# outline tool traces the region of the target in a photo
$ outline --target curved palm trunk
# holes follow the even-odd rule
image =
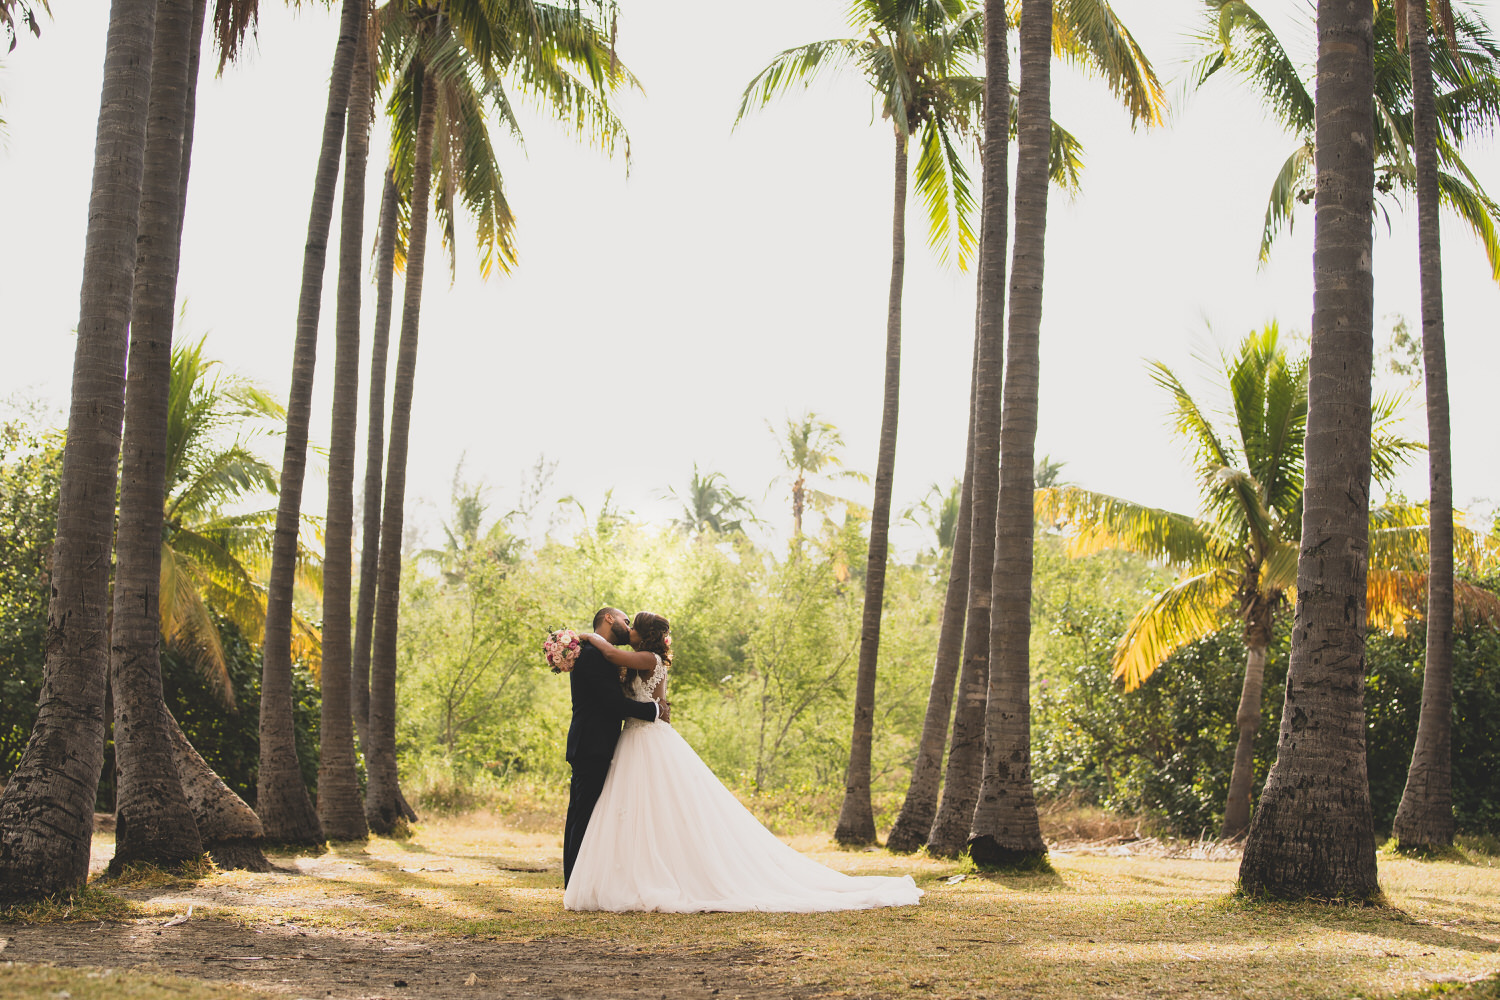
[[[200,74],[202,42],[207,10],[207,0],[194,0],[188,60],[187,87],[183,119],[182,153],[179,180],[180,199],[177,238],[180,246],[185,213],[196,121],[196,90]]]
[[[332,68],[303,263],[281,477],[264,626],[257,809],[270,841],[310,844],[321,842],[324,834],[302,778],[295,745],[290,651],[294,587],[320,306],[327,249],[355,48],[365,10],[364,0],[343,0],[340,27]]]
[[[116,776],[116,843],[110,871],[138,861],[169,867],[203,855],[203,846],[174,764],[160,671],[160,594],[171,346],[182,212],[181,176],[193,0],[159,0],[154,40],[145,163],[142,184],[127,373],[110,661]]]
[[[986,0],[985,23],[986,69],[985,134],[979,289],[978,351],[974,381],[970,556],[962,667],[942,799],[926,841],[930,854],[952,857],[962,850],[969,834],[982,775],[982,744],[989,671],[989,637],[996,512],[999,488],[1001,395],[1004,349],[1009,194],[1008,161],[1010,89],[1007,40],[1008,22],[1003,0]]]
[[[84,255],[68,429],[59,492],[58,521],[52,559],[45,672],[37,719],[25,752],[0,797],[0,905],[74,891],[87,879],[95,797],[103,761],[105,687],[109,661],[108,636],[110,553],[123,408],[123,381],[142,178],[156,0],[114,0],[111,6]]]
[[[887,839],[887,850],[909,854],[922,848],[936,812],[942,773],[942,757],[952,716],[955,687],[961,659],[969,564],[972,505],[974,390],[978,358],[978,331],[976,314],[976,339],[972,366],[968,440],[960,503],[928,703],[908,791],[897,819]]]
[[[1272,631],[1271,606],[1258,594],[1249,611],[1244,636],[1247,649],[1247,660],[1236,717],[1238,734],[1236,750],[1231,776],[1221,837],[1226,840],[1240,837],[1248,830],[1254,789],[1254,742],[1260,722],[1263,696],[1264,673]],[[1252,579],[1247,581],[1247,586],[1254,586],[1256,581]]]
[[[336,332],[323,581],[323,604],[319,788],[318,809],[325,835],[336,840],[364,840],[368,834],[356,769],[350,701],[351,679],[350,606],[352,575],[353,490],[357,428],[361,279],[365,186],[369,139],[371,84],[365,30],[362,22],[353,69],[348,106],[343,201],[341,217]]]
[[[969,841],[972,859],[981,866],[1015,865],[1045,856],[1031,775],[1029,651],[1033,563],[1035,442],[1039,391],[1039,338],[1042,308],[1051,126],[1050,103],[1050,64],[1053,17],[1052,0],[1023,0],[1020,28],[1020,82],[1014,252],[1011,273],[1009,328],[1003,398],[1000,474],[990,628],[990,669],[986,706],[983,778]]]
[[[898,130],[896,137],[892,267],[889,291],[882,418],[874,490],[850,753],[844,798],[834,836],[840,844],[869,844],[876,840],[870,789],[876,678],[887,556],[891,498],[898,422],[901,344],[901,306],[904,275],[905,239],[905,214],[908,180],[907,136]]]
[[[237,869],[264,872],[274,870],[261,851],[263,830],[259,817],[241,798],[228,788],[191,745],[168,710],[166,722],[177,773],[204,848],[221,870]]]
[[[371,830],[384,835],[396,829],[404,814],[398,786],[395,750],[396,674],[401,558],[407,454],[417,352],[430,195],[430,184],[437,95],[433,79],[419,62],[412,71],[422,74],[414,166],[403,311],[391,411],[391,424],[380,545],[370,693],[369,744],[366,751],[367,775],[366,814]]]
[[[1453,509],[1452,466],[1442,284],[1435,107],[1429,45],[1426,0],[1407,0],[1408,34],[1413,92],[1413,120],[1418,202],[1418,231],[1426,404],[1428,418],[1430,511],[1427,627],[1422,699],[1417,735],[1405,787],[1392,830],[1402,850],[1452,846],[1454,832],[1451,785],[1453,630]]]
[[[359,585],[352,664],[352,710],[361,748],[368,754],[367,732],[369,712],[371,643],[376,600],[383,475],[386,374],[391,320],[399,203],[392,166],[384,173],[378,235],[376,308],[372,337],[365,475],[363,490],[363,522]]]
[[[1277,756],[1252,821],[1240,869],[1242,889],[1253,895],[1362,901],[1379,896],[1366,765],[1363,714],[1370,465],[1373,286],[1371,269],[1374,174],[1371,142],[1373,95],[1373,10],[1367,3],[1321,3],[1318,8],[1318,54],[1316,100],[1315,288],[1305,455],[1306,477],[1294,630]]]

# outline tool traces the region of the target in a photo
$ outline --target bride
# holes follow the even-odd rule
[[[690,912],[711,911],[815,912],[916,904],[923,893],[910,877],[849,876],[826,867],[798,853],[767,830],[733,796],[668,722],[627,719],[602,791],[590,819],[564,895],[565,909],[580,910]],[[672,656],[669,621],[659,615],[640,611],[630,625],[630,650],[618,649],[596,633],[582,634],[619,670],[629,698],[642,702],[663,699]]]

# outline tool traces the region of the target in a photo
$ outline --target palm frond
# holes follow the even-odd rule
[[[869,41],[851,38],[824,40],[790,48],[779,54],[751,80],[744,91],[734,124],[738,125],[750,111],[765,107],[797,86],[808,87],[822,75],[861,66],[868,58],[872,47]]]
[[[1054,0],[1053,48],[1056,55],[1100,77],[1129,113],[1132,127],[1140,124],[1150,127],[1164,125],[1167,103],[1164,89],[1146,55],[1106,0]]]
[[[1212,562],[1221,545],[1211,526],[1188,516],[1072,486],[1037,489],[1034,496],[1034,514],[1038,519],[1063,529],[1068,535],[1068,554],[1076,558],[1110,548],[1122,549],[1173,565],[1186,567],[1203,566]]]
[[[1234,599],[1237,581],[1231,572],[1217,569],[1186,578],[1154,595],[1135,615],[1116,649],[1113,662],[1115,679],[1122,680],[1127,691],[1137,689],[1178,649],[1215,631],[1221,624]]]
[[[1289,232],[1293,227],[1296,204],[1307,199],[1313,179],[1314,148],[1311,142],[1307,142],[1295,149],[1284,163],[1273,183],[1267,205],[1259,251],[1259,260],[1262,266],[1269,262],[1272,245],[1284,227]]]
[[[954,261],[960,270],[967,270],[977,250],[977,237],[972,221],[978,206],[971,188],[969,172],[948,128],[940,120],[929,120],[920,135],[921,144],[915,171],[916,190],[928,213],[928,242],[943,263]]]

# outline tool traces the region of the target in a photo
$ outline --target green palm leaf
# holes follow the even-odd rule
[[[1115,679],[1122,680],[1127,691],[1136,689],[1150,677],[1161,664],[1180,648],[1215,631],[1233,604],[1238,581],[1232,572],[1222,569],[1214,569],[1183,579],[1155,595],[1135,615],[1116,649],[1113,663]]]

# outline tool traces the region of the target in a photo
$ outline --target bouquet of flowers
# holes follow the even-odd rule
[[[577,632],[570,629],[560,629],[551,632],[543,642],[544,656],[553,673],[570,672],[582,649],[582,641]]]

